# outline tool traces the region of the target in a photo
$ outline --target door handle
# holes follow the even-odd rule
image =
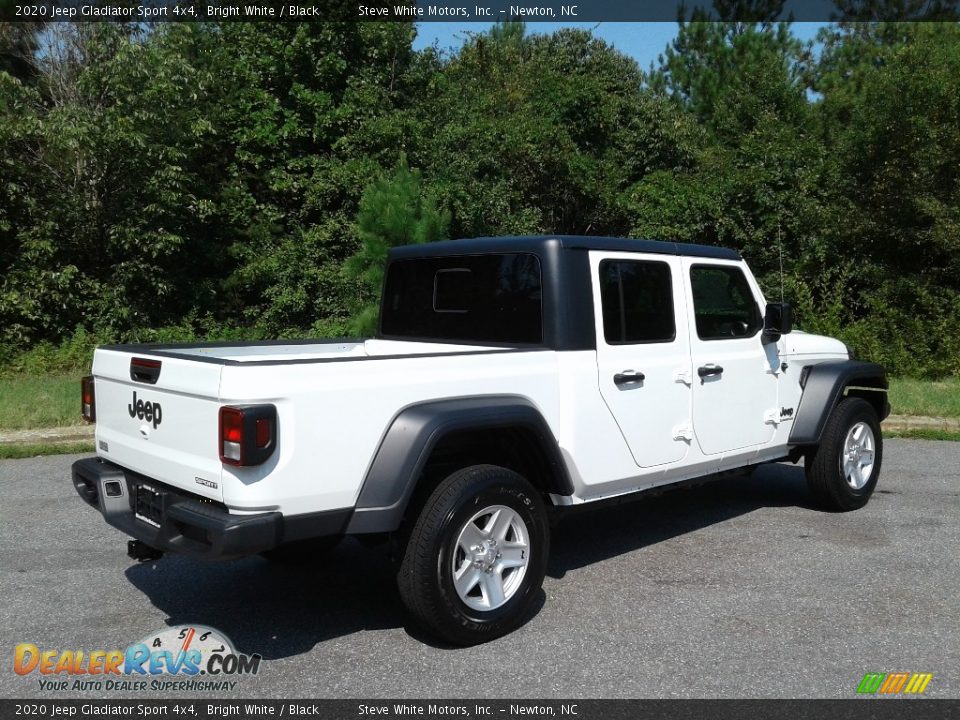
[[[722,375],[723,371],[723,367],[718,365],[708,364],[698,368],[698,377],[703,378],[710,376],[715,376]]]
[[[622,372],[615,374],[613,379],[616,385],[620,385],[643,382],[646,379],[644,373],[631,370],[626,370]]]

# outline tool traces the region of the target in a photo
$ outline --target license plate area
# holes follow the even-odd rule
[[[140,520],[152,526],[159,528],[163,517],[165,493],[145,483],[136,484],[135,495],[135,517]]]

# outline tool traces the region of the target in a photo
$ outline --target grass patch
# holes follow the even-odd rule
[[[960,417],[960,377],[935,381],[908,379],[890,379],[889,397],[893,414],[902,415],[914,415],[936,417]]]
[[[59,427],[83,424],[80,412],[80,374],[58,374],[54,375],[10,375],[0,378],[0,430],[14,430]]]
[[[50,455],[90,453],[94,452],[94,443],[90,442],[79,442],[52,444],[10,445],[0,445],[0,459],[18,459]]]
[[[956,431],[936,429],[907,429],[909,430],[883,431],[883,438],[919,439],[943,441],[960,441],[960,432]]]

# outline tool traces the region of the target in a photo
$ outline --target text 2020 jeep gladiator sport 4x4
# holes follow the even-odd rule
[[[877,483],[883,453],[879,423],[889,412],[883,367],[853,360],[839,340],[792,331],[791,307],[766,301],[738,252],[715,247],[608,238],[552,236],[459,240],[393,249],[388,260],[378,336],[370,340],[99,347],[82,389],[84,415],[96,423],[97,457],[76,461],[71,472],[77,492],[115,527],[131,536],[130,553],[143,560],[166,550],[215,559],[319,549],[347,534],[389,539],[398,545],[400,595],[416,620],[451,643],[476,643],[501,635],[520,622],[543,581],[549,546],[549,506],[576,506],[764,463],[804,457],[810,492],[823,507],[846,511],[864,506]]]

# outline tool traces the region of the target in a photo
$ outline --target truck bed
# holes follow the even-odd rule
[[[201,345],[136,345],[100,347],[96,352],[93,367],[97,399],[96,449],[101,457],[144,476],[227,505],[235,513],[280,510],[297,513],[347,506],[355,500],[365,469],[393,415],[415,401],[463,396],[466,384],[481,394],[523,393],[538,387],[537,397],[555,397],[557,378],[554,353],[543,349],[513,348],[371,339],[363,341],[232,343]],[[279,431],[278,451],[263,466],[236,468],[222,465],[218,453],[218,412],[223,405],[240,406],[269,403],[277,408]],[[159,363],[156,378],[134,377],[133,364],[136,358]]]

